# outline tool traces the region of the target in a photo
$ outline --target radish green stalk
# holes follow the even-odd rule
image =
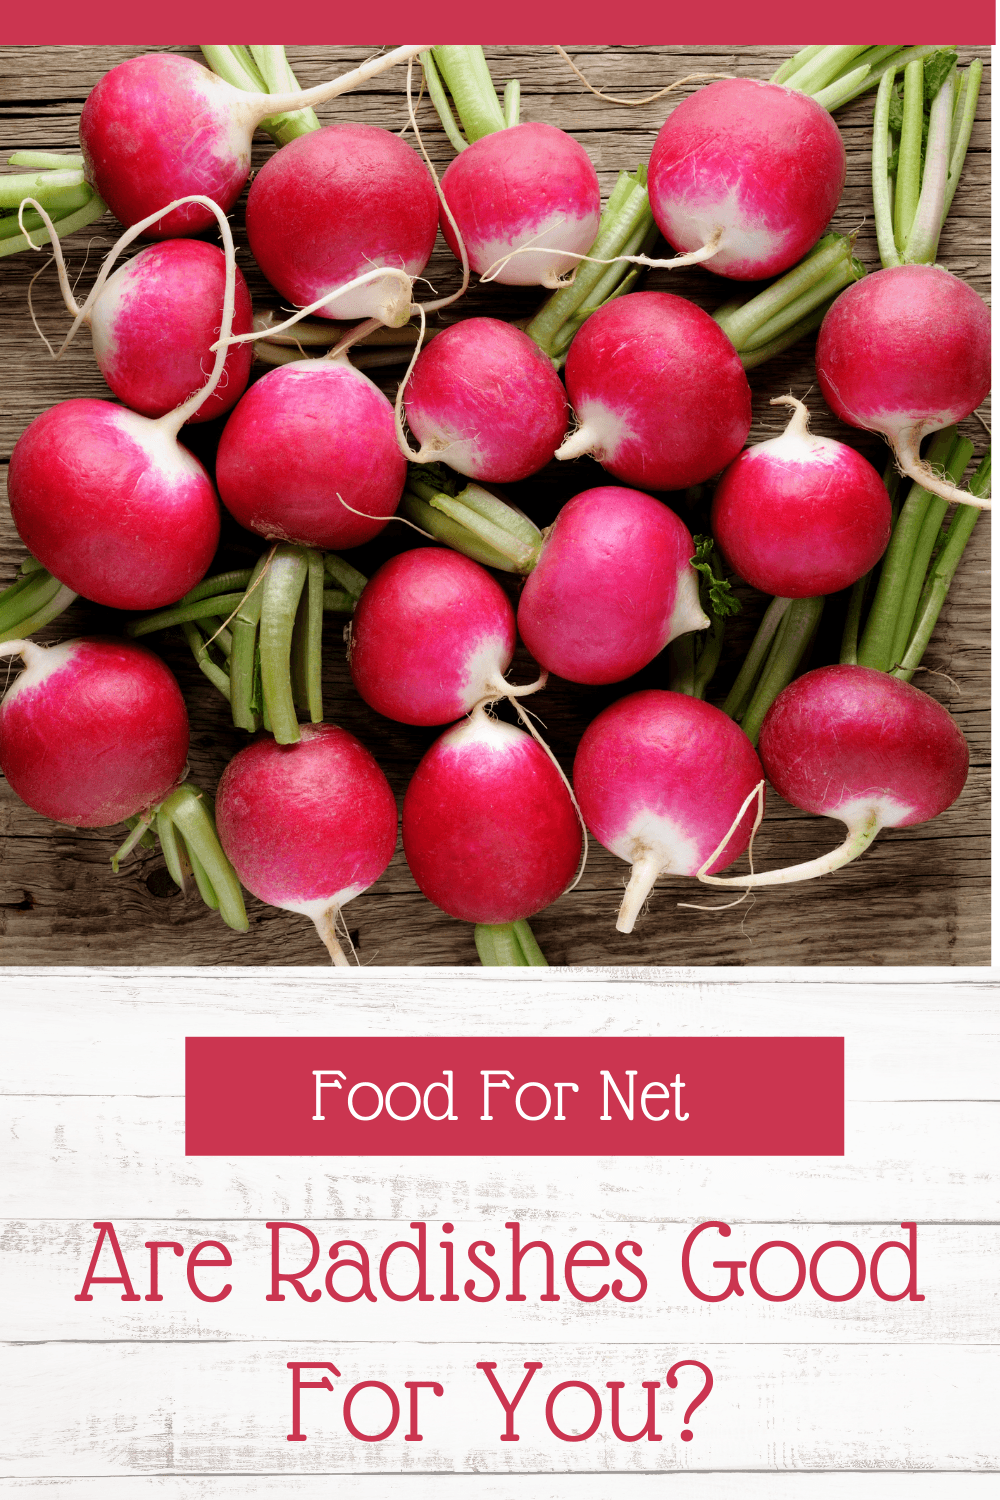
[[[483,966],[549,966],[535,938],[527,921],[521,920],[505,924],[477,924],[474,929],[475,944]]]
[[[301,88],[287,60],[283,46],[201,45],[201,51],[212,71],[234,86],[249,92],[270,93],[293,92]],[[311,107],[303,110],[266,117],[258,126],[280,146],[299,136],[320,128],[319,121]]]
[[[49,242],[52,236],[38,212],[26,212],[20,224],[17,211],[22,200],[28,196],[40,203],[54,221],[55,235],[60,238],[99,219],[107,210],[105,203],[85,180],[82,157],[43,152],[21,152],[10,156],[8,164],[33,169],[27,172],[0,178],[0,258]]]
[[[28,637],[59,616],[77,597],[76,593],[63,585],[33,558],[29,558],[21,567],[21,576],[0,593],[0,642]]]
[[[302,709],[313,724],[322,721],[322,613],[351,614],[367,581],[359,571],[336,555],[281,542],[262,555],[253,569],[220,574],[202,581],[176,605],[133,621],[126,627],[130,636],[139,637],[175,626],[182,628],[199,668],[230,703],[235,727],[254,733],[264,724],[281,743],[297,743],[300,733],[296,709]]]

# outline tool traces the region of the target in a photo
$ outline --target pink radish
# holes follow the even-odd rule
[[[224,242],[227,276],[220,336],[213,369],[206,383],[177,409],[154,420],[108,402],[86,399],[65,401],[36,417],[15,445],[10,462],[8,492],[14,524],[29,550],[60,583],[94,602],[121,609],[144,610],[175,602],[205,575],[219,538],[219,509],[214,487],[204,467],[176,439],[182,425],[209,400],[222,378],[234,312],[235,260],[230,228],[223,212],[206,198],[197,199],[218,219]],[[94,299],[117,254],[147,226],[144,220],[127,230],[108,257],[91,295]],[[89,306],[85,304],[77,319],[77,327]]]
[[[252,182],[247,202],[246,223],[251,250],[262,271],[279,292],[297,306],[310,305],[373,268],[390,265],[413,279],[421,273],[429,260],[437,231],[438,203],[433,178],[411,146],[387,129],[359,123],[339,123],[296,138],[270,158]],[[409,318],[409,295],[401,296],[399,277],[372,280],[316,310],[321,317],[348,319],[376,317],[391,325]]]
[[[991,500],[975,497],[934,473],[918,456],[921,438],[965,419],[983,401],[990,387],[990,313],[974,289],[938,266],[909,263],[877,271],[850,287],[838,297],[822,322],[816,348],[817,373],[824,398],[835,413],[849,425],[881,433],[890,442],[901,470],[933,493],[946,499],[990,509]]]
[[[712,514],[712,535],[734,571],[756,589],[782,598],[803,598],[834,593],[854,583],[874,566],[887,547],[891,525],[891,502],[880,476],[862,455],[842,443],[810,434],[808,408],[789,395],[771,401],[796,408],[783,434],[743,451],[727,469],[715,490]]]
[[[817,669],[792,682],[775,700],[764,719],[759,740],[760,755],[772,785],[781,796],[804,811],[839,819],[848,827],[845,841],[829,854],[787,868],[720,880],[707,874],[700,877],[710,884],[760,887],[816,878],[844,865],[865,851],[881,827],[905,827],[928,821],[953,804],[966,782],[969,760],[968,744],[951,715],[925,693],[888,674],[861,666],[837,665]]]
[[[310,917],[336,965],[348,964],[335,931],[341,908],[381,877],[393,856],[397,833],[397,811],[387,780],[369,752],[354,736],[332,724],[303,725],[298,743],[279,746],[272,738],[261,738],[237,754],[225,769],[217,791],[216,818],[221,844],[245,887],[268,904]]]
[[[151,418],[168,414],[204,385],[214,360],[210,350],[220,332],[225,280],[225,256],[217,246],[182,238],[147,247],[112,275],[89,313],[95,357],[108,386],[127,407]],[[253,351],[246,345],[237,345],[228,351],[220,382],[210,397],[187,419],[190,424],[211,420],[229,411],[246,389]],[[237,267],[233,332],[240,335],[252,330],[252,306],[245,279]]]
[[[742,447],[751,426],[751,397],[746,375],[733,345],[709,315],[685,299],[666,293],[639,291],[603,305],[589,317],[571,344],[565,368],[566,387],[580,426],[556,452],[556,459],[571,459],[590,452],[618,479],[655,490],[676,490],[704,481],[731,461]]]
[[[370,706],[391,719],[416,726],[452,723],[486,699],[499,699],[512,691],[503,678],[512,660],[516,639],[514,613],[506,594],[481,566],[457,553],[441,549],[418,549],[393,557],[378,570],[363,591],[351,622],[350,668],[355,687]]]
[[[506,483],[525,479],[547,464],[566,435],[568,415],[565,390],[548,356],[523,331],[493,318],[468,318],[447,328],[421,351],[406,385],[404,400],[408,424],[421,445],[417,463],[442,458],[455,472],[480,481]]]
[[[179,239],[148,247],[111,275],[103,268],[82,308],[77,304],[71,288],[56,231],[44,209],[34,200],[25,200],[34,205],[50,233],[64,302],[75,321],[71,336],[83,321],[90,324],[95,357],[106,383],[127,407],[144,415],[158,418],[173,410],[205,384],[215,342],[220,334],[226,275],[225,252],[201,241]],[[252,356],[250,348],[235,344],[228,352],[220,381],[213,393],[187,420],[192,423],[210,420],[229,410],[246,388]],[[245,279],[236,267],[233,330],[237,335],[252,331],[252,306]]]
[[[195,234],[211,224],[211,217],[190,193],[212,198],[226,213],[233,207],[249,175],[252,131],[269,115],[301,109],[345,93],[423,48],[405,46],[378,57],[324,85],[283,95],[250,93],[234,87],[198,63],[166,52],[133,58],[110,70],[89,95],[80,118],[80,137],[88,180],[124,225],[150,219],[144,231],[150,239]],[[172,200],[188,198],[181,207]]]
[[[0,657],[20,655],[26,666],[0,703],[0,767],[18,797],[41,815],[75,827],[104,827],[119,823],[160,803],[184,776],[189,740],[187,711],[173,673],[150,651],[124,640],[85,638],[46,648],[28,640],[0,643]]]
[[[646,666],[674,637],[709,625],[699,603],[698,580],[690,561],[696,551],[689,530],[663,503],[639,491],[608,486],[584,491],[563,506],[541,549],[537,564],[527,578],[518,607],[518,628],[527,648],[545,669],[576,683],[600,684],[620,681]]]
[[[584,148],[565,132],[545,123],[525,123],[494,131],[472,142],[451,162],[442,179],[442,193],[456,221],[474,271],[508,285],[555,287],[594,243],[600,220],[600,190],[596,172]],[[459,256],[458,240],[445,212],[441,212],[441,229],[450,248]]]
[[[526,919],[556,899],[568,888],[579,861],[582,843],[580,826],[573,803],[559,772],[544,750],[526,732],[489,717],[481,705],[468,720],[446,731],[424,755],[406,793],[403,809],[403,844],[408,864],[422,893],[452,917],[479,924],[499,925]]]
[[[691,95],[673,111],[660,131],[651,154],[648,178],[649,200],[654,219],[671,246],[685,254],[685,262],[703,261],[708,269],[733,279],[752,280],[773,276],[796,264],[815,244],[832,217],[846,181],[846,156],[841,135],[829,112],[809,96],[794,89],[750,79],[728,79],[715,82]]]
[[[393,408],[377,387],[342,354],[333,359],[304,360],[274,369],[250,387],[229,418],[220,440],[215,473],[223,503],[242,525],[268,539],[286,540],[321,549],[353,548],[378,535],[397,508],[405,484],[406,465],[396,443]]]
[[[607,849],[633,866],[618,918],[617,930],[630,933],[659,874],[695,875],[716,850],[710,869],[726,869],[748,846],[755,812],[749,807],[734,829],[741,807],[763,780],[763,770],[746,734],[724,713],[699,699],[673,692],[650,690],[627,696],[600,713],[582,736],[574,764],[573,783],[587,826]]]

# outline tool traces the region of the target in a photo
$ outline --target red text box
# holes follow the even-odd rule
[[[830,1037],[684,1038],[533,1037],[241,1038],[187,1038],[186,1149],[188,1155],[246,1156],[553,1155],[843,1155],[843,1039]]]

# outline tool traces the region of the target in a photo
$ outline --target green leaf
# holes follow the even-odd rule
[[[690,561],[695,570],[701,574],[700,589],[703,605],[707,612],[724,619],[741,611],[741,606],[728,581],[715,576],[711,561],[715,546],[713,537],[705,535],[697,535],[693,538],[696,548],[696,554]]]
[[[952,68],[957,61],[957,51],[953,49],[946,49],[935,52],[923,60],[923,78],[924,106],[926,110],[932,104]]]

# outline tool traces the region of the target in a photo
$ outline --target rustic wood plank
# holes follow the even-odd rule
[[[971,740],[974,773],[958,804],[929,826],[885,834],[860,864],[817,884],[758,894],[752,907],[711,915],[676,910],[675,901],[691,898],[691,882],[664,880],[632,938],[615,934],[612,917],[625,866],[596,846],[581,886],[536,918],[535,928],[551,963],[832,964],[979,964],[988,963],[988,619],[989,519],[977,526],[917,682],[951,709]],[[94,832],[57,830],[19,805],[3,782],[0,786],[0,955],[5,963],[310,964],[320,957],[307,923],[250,901],[251,931],[245,938],[228,932],[214,915],[173,891],[159,856],[141,854],[115,879],[104,863],[112,840]],[[643,160],[676,94],[631,111],[587,94],[560,57],[547,49],[488,48],[496,78],[521,77],[526,117],[549,118],[577,132],[595,161],[606,192],[619,170]],[[57,399],[108,395],[83,334],[56,365],[35,335],[26,312],[28,284],[43,258],[22,254],[0,264],[0,344],[8,358],[0,397],[0,456],[5,460],[25,423]],[[0,130],[9,148],[73,149],[79,106],[103,71],[136,48],[0,48]],[[399,851],[383,879],[347,911],[362,962],[382,965],[475,963],[471,929],[446,917],[419,895]],[[767,78],[785,54],[779,48],[568,48],[597,87],[640,95],[695,70],[736,71]],[[986,292],[989,261],[989,87],[983,91],[963,182],[941,243],[941,261]],[[370,713],[352,692],[334,624],[327,631],[327,712],[368,743],[400,799],[412,769],[437,732],[410,731]],[[179,641],[161,636],[158,647],[178,675],[192,710],[192,777],[210,788],[241,741]],[[581,731],[605,704],[637,687],[663,685],[664,667],[657,662],[633,680],[603,691],[555,681],[537,702],[555,750],[568,770]],[[837,113],[848,146],[848,186],[834,223],[841,231],[860,227],[856,250],[869,266],[877,264],[868,184],[871,95]],[[837,839],[839,826],[805,817],[774,799],[756,851],[760,865],[816,855]],[[767,402],[777,393],[815,387],[811,350],[806,344],[752,374],[755,442],[782,426]],[[516,502],[545,525],[569,496],[605,477],[591,460],[551,467],[510,491]],[[366,118],[401,129],[404,119],[405,70],[398,69],[320,112],[322,118]],[[471,313],[529,316],[538,295],[496,285],[476,289],[445,320]],[[731,631],[712,699],[721,702],[764,605],[760,596],[744,589],[746,609]],[[361,60],[367,49],[301,48],[289,51],[303,84],[313,84]],[[729,292],[716,276],[694,266],[681,284],[666,271],[651,272],[648,287],[676,290],[711,309]],[[86,288],[115,231],[109,218],[68,242],[71,262]],[[42,635],[43,640],[118,628],[114,613],[80,603]],[[814,429],[853,443],[881,467],[886,450],[879,440],[836,423],[813,389]],[[40,324],[53,339],[67,324],[50,272],[39,279],[32,298]],[[413,543],[403,528],[393,527],[354,557],[365,572]],[[0,586],[12,578],[24,551],[0,500]],[[458,285],[455,261],[440,244],[428,273],[438,291]],[[420,110],[433,159],[444,165],[451,150],[425,101]],[[249,256],[237,208],[239,257],[256,297],[274,300]],[[836,657],[836,609],[830,608],[813,661]],[[254,542],[232,525],[225,538],[226,558],[246,556]],[[191,443],[209,457],[217,431],[198,430]],[[986,434],[974,417],[962,426],[982,450]],[[381,388],[394,393],[396,374],[379,370]],[[263,141],[254,148],[258,167],[273,149]],[[523,654],[515,665],[521,681],[531,669]]]

